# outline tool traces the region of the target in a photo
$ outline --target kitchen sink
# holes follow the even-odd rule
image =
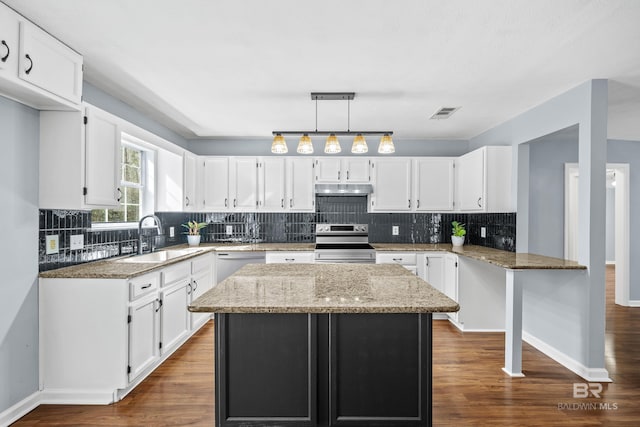
[[[156,252],[124,258],[116,261],[116,262],[127,263],[159,263],[180,257],[200,252],[201,252],[205,249],[199,248],[186,248],[182,249],[177,249],[163,250]]]

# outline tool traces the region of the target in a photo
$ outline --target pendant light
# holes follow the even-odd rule
[[[357,154],[363,154],[368,152],[368,147],[365,139],[363,135],[359,134],[355,136],[351,150],[352,153]]]
[[[274,137],[271,148],[271,152],[275,154],[285,154],[288,152],[288,148],[285,139],[282,135],[278,133]]]
[[[336,154],[341,152],[341,147],[338,139],[336,135],[334,134],[330,134],[326,139],[324,152],[327,154]]]
[[[304,134],[300,137],[299,142],[297,148],[297,153],[302,154],[312,154],[314,150],[313,147],[311,138],[306,134]]]
[[[393,141],[390,135],[386,134],[381,137],[380,143],[378,149],[378,153],[383,154],[391,154],[395,152],[395,149]]]

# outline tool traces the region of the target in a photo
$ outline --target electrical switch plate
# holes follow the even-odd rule
[[[171,238],[175,237],[175,227],[169,227],[169,237]]]
[[[226,234],[228,235],[232,235],[233,233],[233,226],[231,225],[227,225],[226,228]]]
[[[399,235],[399,226],[392,226],[392,235],[396,236]]]
[[[481,227],[481,236],[482,238],[486,238],[486,227]]]
[[[84,248],[84,235],[80,234],[76,235],[71,235],[70,238],[70,249],[73,250],[79,250]]]
[[[47,235],[46,238],[46,253],[47,255],[51,254],[55,254],[59,253],[59,236],[57,235]]]

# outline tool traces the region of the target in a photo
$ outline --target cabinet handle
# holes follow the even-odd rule
[[[408,207],[410,210],[411,206],[411,201],[409,198],[408,203]]]
[[[164,300],[160,299],[155,300],[158,302],[158,308],[154,311],[157,312],[158,312],[162,306],[163,305],[163,301]]]
[[[418,210],[420,206],[420,202],[418,198],[416,207]]]
[[[393,258],[393,261],[398,262],[402,262],[403,258]]]
[[[33,68],[33,61],[28,53],[27,55],[26,53],[25,58],[28,59],[30,61],[30,65],[25,71],[26,74],[29,75]]]
[[[153,285],[151,283],[141,286],[141,289],[147,289],[151,287]]]
[[[198,285],[196,280],[193,280],[193,286],[194,284],[193,291],[197,290]]]
[[[193,289],[192,288],[191,283],[188,283],[187,285],[188,289],[187,293],[188,295],[192,293]]]
[[[284,199],[281,199],[281,208],[284,208]]]
[[[1,43],[5,47],[7,51],[6,55],[1,58],[2,63],[3,62],[6,62],[10,54],[10,49],[5,40],[2,40]]]
[[[425,264],[428,268],[429,264],[429,258],[425,258]]]
[[[482,207],[481,201],[482,199],[482,197],[479,197],[477,202],[479,207]]]
[[[285,258],[285,261],[288,262],[294,262],[295,260],[295,258]]]
[[[237,199],[234,198],[233,206],[234,208],[237,207]]]
[[[340,171],[338,171],[338,182],[340,179],[340,175],[341,175]]]
[[[290,199],[290,208],[294,207],[293,206],[293,199]]]
[[[224,204],[225,208],[228,207],[228,200],[226,197],[224,200]]]
[[[346,172],[346,178],[348,182],[349,179],[349,171]]]
[[[120,202],[122,198],[122,192],[120,188],[117,188],[118,193],[117,202]]]
[[[184,198],[186,199],[186,206],[189,206],[190,202],[189,197]]]

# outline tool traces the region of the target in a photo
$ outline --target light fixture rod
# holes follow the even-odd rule
[[[274,136],[278,134],[283,135],[301,135],[305,134],[310,135],[341,135],[359,135],[357,134],[366,135],[393,135],[393,131],[352,131],[350,130],[346,131],[318,130],[313,131],[305,130],[299,131],[273,131],[272,134]]]

